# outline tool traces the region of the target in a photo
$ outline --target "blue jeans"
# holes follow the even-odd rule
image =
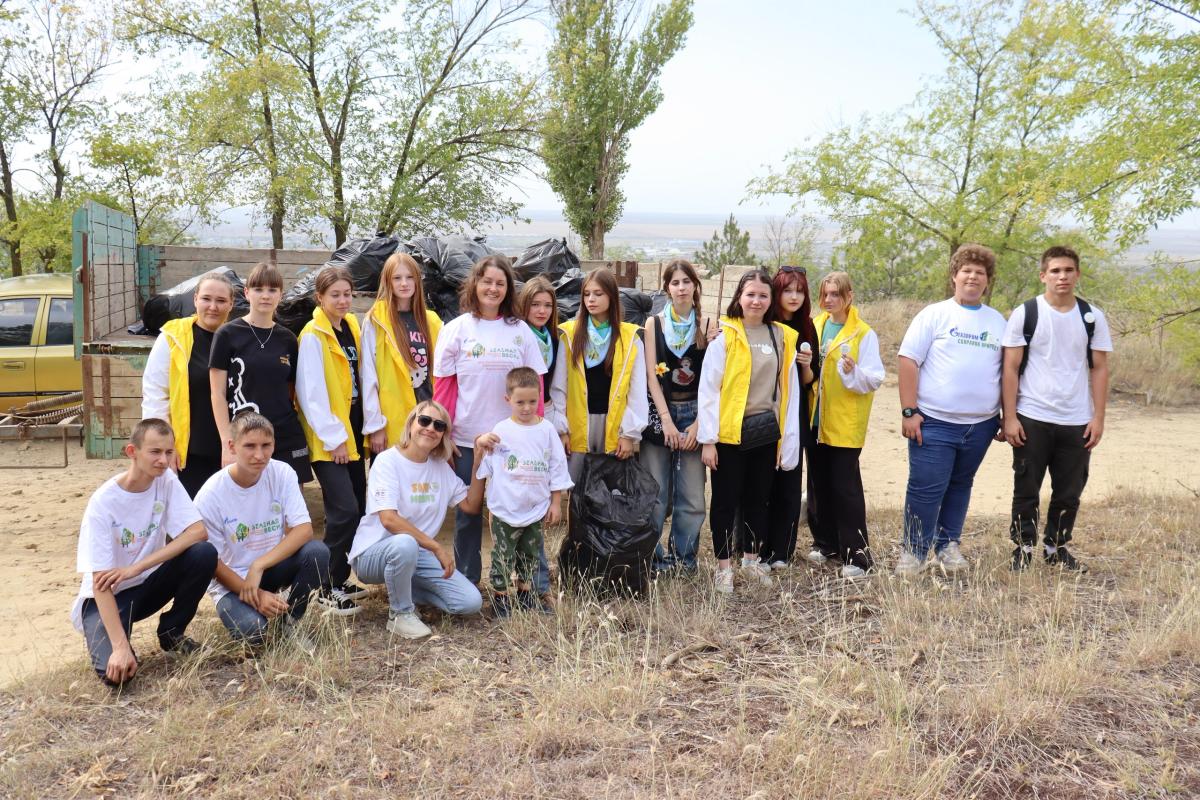
[[[392,533],[357,556],[352,564],[359,579],[370,584],[384,584],[387,590],[390,610],[393,614],[413,612],[415,603],[432,605],[452,615],[468,615],[480,612],[482,597],[477,587],[460,572],[456,571],[448,578],[444,578],[444,569],[433,553],[420,547],[412,536]]]
[[[918,446],[914,440],[909,440],[909,459],[910,467],[905,506],[904,547],[923,561],[932,546],[936,553],[948,544],[960,540],[975,475],[999,427],[999,416],[976,424],[954,424],[926,417],[921,426],[923,444]]]
[[[285,588],[290,589],[288,614],[295,620],[301,619],[306,611],[311,592],[329,581],[330,551],[322,541],[310,540],[292,555],[263,572],[260,587],[267,591],[278,591]],[[218,616],[233,638],[253,646],[262,645],[270,621],[254,608],[242,601],[237,593],[228,592],[215,603]]]
[[[660,540],[656,548],[654,559],[655,569],[661,570],[680,567],[690,571],[696,569],[700,530],[705,518],[705,484],[706,472],[699,447],[693,451],[678,451],[643,441],[639,456],[642,464],[654,475],[659,485],[659,492],[652,519],[655,528],[660,534],[670,507],[672,526],[666,552]],[[677,428],[682,431],[696,420],[697,402],[689,401],[669,404],[671,416]]]
[[[463,575],[472,583],[478,585],[482,576],[482,514],[468,514],[456,508],[454,541],[453,546],[456,565]],[[455,460],[454,467],[456,474],[469,488],[472,478],[471,468],[474,462],[474,448],[460,447],[460,456]],[[543,541],[539,554],[538,566],[533,585],[540,595],[549,592],[549,570]]]

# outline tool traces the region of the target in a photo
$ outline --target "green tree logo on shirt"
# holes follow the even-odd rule
[[[515,454],[510,454],[506,460],[506,469],[510,472],[515,470],[518,465],[518,460]]]
[[[234,536],[235,540],[240,542],[245,540],[249,533],[249,528],[243,523],[239,523],[234,532]]]
[[[474,358],[479,358],[483,356],[486,350],[482,343],[476,343],[469,351],[469,355]]]
[[[122,528],[122,531],[120,539],[120,543],[122,547],[128,546],[134,542],[135,536],[134,532],[127,528]]]

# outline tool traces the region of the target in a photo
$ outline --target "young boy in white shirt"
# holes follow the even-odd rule
[[[312,524],[292,466],[272,458],[275,442],[273,426],[267,418],[254,412],[242,412],[230,423],[230,440],[224,444],[236,461],[209,478],[194,499],[219,558],[209,590],[221,620],[233,637],[255,648],[264,642],[270,619],[281,617],[290,632],[304,614],[312,592],[328,582],[330,553],[325,543],[313,540]],[[289,598],[285,602],[277,592],[287,589]],[[312,647],[302,639],[298,639],[308,650]]]
[[[538,374],[528,366],[509,370],[506,379],[506,400],[511,410],[511,417],[498,423],[491,432],[478,438],[480,446],[491,451],[480,462],[476,477],[487,480],[486,495],[494,544],[489,577],[495,594],[494,608],[498,617],[507,617],[514,608],[510,594],[514,569],[517,574],[517,605],[523,609],[549,612],[549,607],[531,588],[543,542],[542,523],[553,525],[561,519],[561,492],[572,487],[564,451],[554,426],[536,414],[541,392]]]
[[[1110,331],[1103,313],[1074,294],[1081,273],[1078,253],[1068,247],[1056,246],[1046,250],[1040,260],[1040,277],[1046,292],[1012,311],[1003,336],[1004,357],[1002,380],[1003,431],[1007,442],[1013,446],[1014,490],[1010,535],[1015,545],[1011,565],[1014,571],[1026,570],[1032,559],[1038,535],[1040,489],[1048,469],[1051,477],[1051,496],[1043,532],[1044,559],[1049,565],[1082,572],[1087,568],[1067,550],[1088,472],[1091,451],[1099,444],[1103,433],[1109,377],[1107,356],[1113,349]]]
[[[91,496],[82,519],[77,557],[77,570],[83,574],[80,590],[71,613],[72,624],[85,636],[91,662],[98,676],[109,686],[120,686],[134,677],[140,665],[130,642],[132,623],[149,617],[170,603],[171,607],[158,620],[158,641],[164,651],[187,654],[199,646],[185,634],[216,566],[216,550],[207,541],[202,520],[175,473],[168,468],[175,454],[173,430],[163,419],[151,418],[137,423],[123,452],[131,461],[125,472],[108,480]]]

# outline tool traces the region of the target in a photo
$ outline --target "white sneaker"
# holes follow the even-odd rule
[[[901,552],[900,557],[895,569],[895,575],[901,577],[910,577],[918,575],[924,569],[924,564],[911,552],[906,549]]]
[[[828,561],[828,557],[823,554],[820,550],[814,548],[807,553],[805,557],[808,562],[815,565],[823,565]]]
[[[734,590],[734,579],[732,566],[725,568],[718,568],[714,573],[714,587],[716,592],[723,594],[732,594]]]
[[[781,571],[789,569],[790,565],[788,562],[781,560],[776,560],[770,564],[771,570],[776,571]]]
[[[956,572],[968,569],[970,565],[969,561],[961,554],[959,543],[952,541],[945,546],[941,551],[936,554],[936,559],[944,571],[948,572]]]
[[[385,628],[391,633],[409,639],[419,639],[433,634],[431,629],[423,623],[414,611],[391,615]]]
[[[840,575],[843,579],[852,580],[863,578],[867,575],[867,572],[859,566],[852,564],[845,564],[841,569]]]
[[[741,570],[747,582],[757,582],[761,585],[766,586],[771,586],[773,582],[771,578],[771,567],[758,559],[750,560],[743,558],[741,566]]]

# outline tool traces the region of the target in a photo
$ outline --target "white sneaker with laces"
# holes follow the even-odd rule
[[[895,569],[895,575],[902,577],[910,577],[918,575],[924,569],[924,564],[911,552],[906,549],[901,552],[900,557]]]
[[[970,565],[969,561],[961,554],[959,543],[952,541],[945,546],[941,551],[936,554],[936,559],[942,569],[948,572],[958,572],[968,569]]]
[[[741,566],[741,570],[747,582],[757,582],[761,585],[766,586],[772,586],[771,573],[771,567],[757,558],[751,560],[743,558]]]
[[[786,570],[791,566],[788,562],[781,560],[776,560],[770,564],[770,568],[774,571],[782,571]]]
[[[845,564],[841,569],[840,575],[843,579],[852,580],[865,577],[867,574],[865,570],[858,566],[853,564]]]
[[[732,594],[734,590],[734,579],[732,566],[725,568],[718,568],[714,573],[714,587],[716,592],[723,594]]]
[[[805,557],[808,562],[815,565],[823,565],[828,561],[828,557],[823,554],[820,550],[814,548],[807,553]]]
[[[385,628],[391,633],[409,639],[416,639],[423,638],[432,634],[432,629],[425,625],[414,611],[391,615]]]

